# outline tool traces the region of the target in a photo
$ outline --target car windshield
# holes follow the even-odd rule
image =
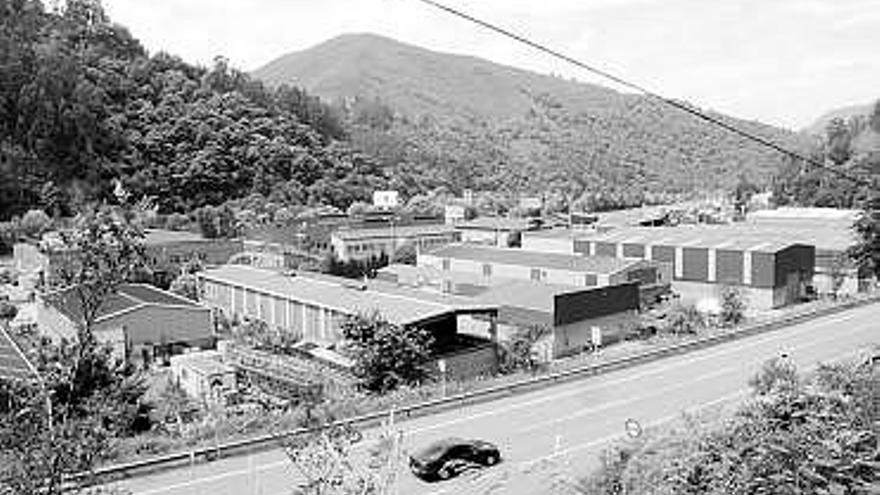
[[[433,443],[418,451],[416,453],[415,457],[422,459],[433,459],[443,455],[446,452],[452,447],[466,443],[464,440],[458,439],[445,439]]]

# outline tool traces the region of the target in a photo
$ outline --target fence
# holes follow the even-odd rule
[[[394,409],[396,416],[413,417],[437,412],[454,407],[482,402],[547,385],[600,374],[716,345],[737,339],[794,325],[811,319],[834,314],[857,307],[880,302],[880,294],[791,315],[778,320],[759,323],[688,342],[671,345],[604,363],[588,365],[503,385],[427,401]],[[268,448],[275,445],[279,436],[284,436],[308,433],[310,429],[300,428],[278,434],[267,434],[252,438],[233,441],[217,446],[204,448],[100,468],[92,474],[102,477],[169,468],[186,463],[193,463],[198,459],[213,459],[222,455],[229,456],[247,449]],[[389,415],[390,411],[380,411],[342,420],[338,424],[366,426],[376,425]]]

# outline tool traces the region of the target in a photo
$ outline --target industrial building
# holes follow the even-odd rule
[[[467,243],[483,244],[500,247],[509,247],[518,246],[522,232],[528,231],[539,230],[542,224],[541,220],[536,218],[477,217],[471,220],[459,222],[454,225],[461,233],[461,241]]]
[[[738,227],[706,225],[688,225],[676,227],[648,228],[633,227],[616,229],[609,232],[569,231],[537,232],[523,238],[524,249],[544,250],[549,253],[571,253],[584,256],[611,256],[621,259],[650,260],[671,268],[673,289],[685,300],[695,302],[718,299],[722,287],[730,285],[742,289],[750,308],[757,309],[775,308],[800,301],[806,294],[814,273],[816,250],[814,246],[790,240],[783,240],[757,232],[750,234]]]
[[[418,254],[418,266],[451,273],[456,272],[474,275],[482,279],[481,285],[492,285],[492,278],[526,280],[576,287],[600,287],[636,281],[641,285],[667,284],[671,279],[669,269],[662,264],[642,259],[623,259],[610,256],[587,256],[542,252],[525,249],[492,247],[463,244],[454,244],[430,252]]]
[[[214,345],[214,328],[210,309],[190,300],[146,284],[124,284],[108,295],[98,309],[94,319],[92,331],[98,341],[110,345],[116,358],[149,363],[158,358],[165,358],[186,348],[207,349]],[[63,338],[72,341],[77,338],[77,330],[84,321],[82,305],[75,289],[65,289],[40,295],[37,300],[37,327],[42,334],[56,341]]]
[[[332,251],[338,259],[343,261],[358,260],[364,260],[384,255],[390,257],[401,247],[405,245],[412,245],[418,250],[430,250],[450,243],[457,242],[461,239],[461,234],[454,226],[442,224],[414,225],[396,226],[392,224],[382,228],[369,228],[341,229],[337,230],[330,235],[330,244]]]
[[[453,339],[457,330],[457,317],[461,315],[482,314],[489,320],[497,314],[497,308],[479,304],[469,300],[441,294],[434,295],[403,290],[395,285],[372,281],[368,283],[339,277],[306,273],[279,272],[238,265],[229,265],[197,274],[204,289],[204,303],[222,310],[229,316],[246,317],[264,321],[272,327],[290,332],[304,340],[329,345],[340,340],[340,322],[348,316],[377,313],[391,323],[402,326],[418,326],[432,331],[438,341]]]
[[[476,302],[498,307],[498,330],[501,337],[509,336],[519,329],[538,325],[550,331],[542,346],[542,354],[547,358],[557,358],[581,351],[590,344],[593,328],[599,329],[608,339],[616,340],[636,318],[641,303],[638,283],[627,283],[611,286],[589,288],[518,279],[495,277],[488,280],[477,274],[437,270],[429,266],[415,266],[394,264],[379,270],[378,278],[410,288],[414,291],[444,292],[471,298]]]

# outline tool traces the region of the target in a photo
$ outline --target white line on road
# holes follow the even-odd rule
[[[712,350],[698,351],[700,355],[688,357],[657,366],[652,363],[646,364],[646,369],[639,372],[591,386],[571,389],[560,393],[544,395],[524,402],[518,402],[498,408],[416,428],[408,429],[409,433],[420,433],[438,429],[478,419],[528,407],[583,393],[589,390],[595,390],[627,382],[726,354],[766,343],[780,338],[780,332],[753,338]],[[255,472],[273,469],[287,465],[290,461],[282,460],[256,466],[252,469],[238,469],[174,484],[136,492],[139,495],[152,495]],[[789,346],[788,349],[795,349],[837,340],[839,335],[831,339],[813,340],[801,345]],[[607,404],[593,408],[593,412],[633,401],[630,399]],[[805,328],[799,327],[786,334],[787,338],[812,330],[805,324]],[[827,317],[822,319],[841,322],[854,318],[856,315],[841,315],[833,318]],[[707,375],[703,375],[703,379],[721,374],[732,368],[725,368]],[[608,440],[602,438],[588,444],[601,444]],[[673,387],[663,391],[673,390],[681,387]],[[589,414],[582,410],[578,415]],[[710,403],[697,407],[708,407]],[[586,443],[581,448],[588,448]],[[664,423],[667,419],[657,421]]]

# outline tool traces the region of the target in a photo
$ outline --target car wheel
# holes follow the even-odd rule
[[[442,480],[447,480],[451,477],[451,473],[449,469],[445,466],[441,468],[440,469],[437,474],[438,478]]]
[[[493,453],[487,454],[484,460],[485,465],[490,466],[497,464],[499,460],[497,455]]]

